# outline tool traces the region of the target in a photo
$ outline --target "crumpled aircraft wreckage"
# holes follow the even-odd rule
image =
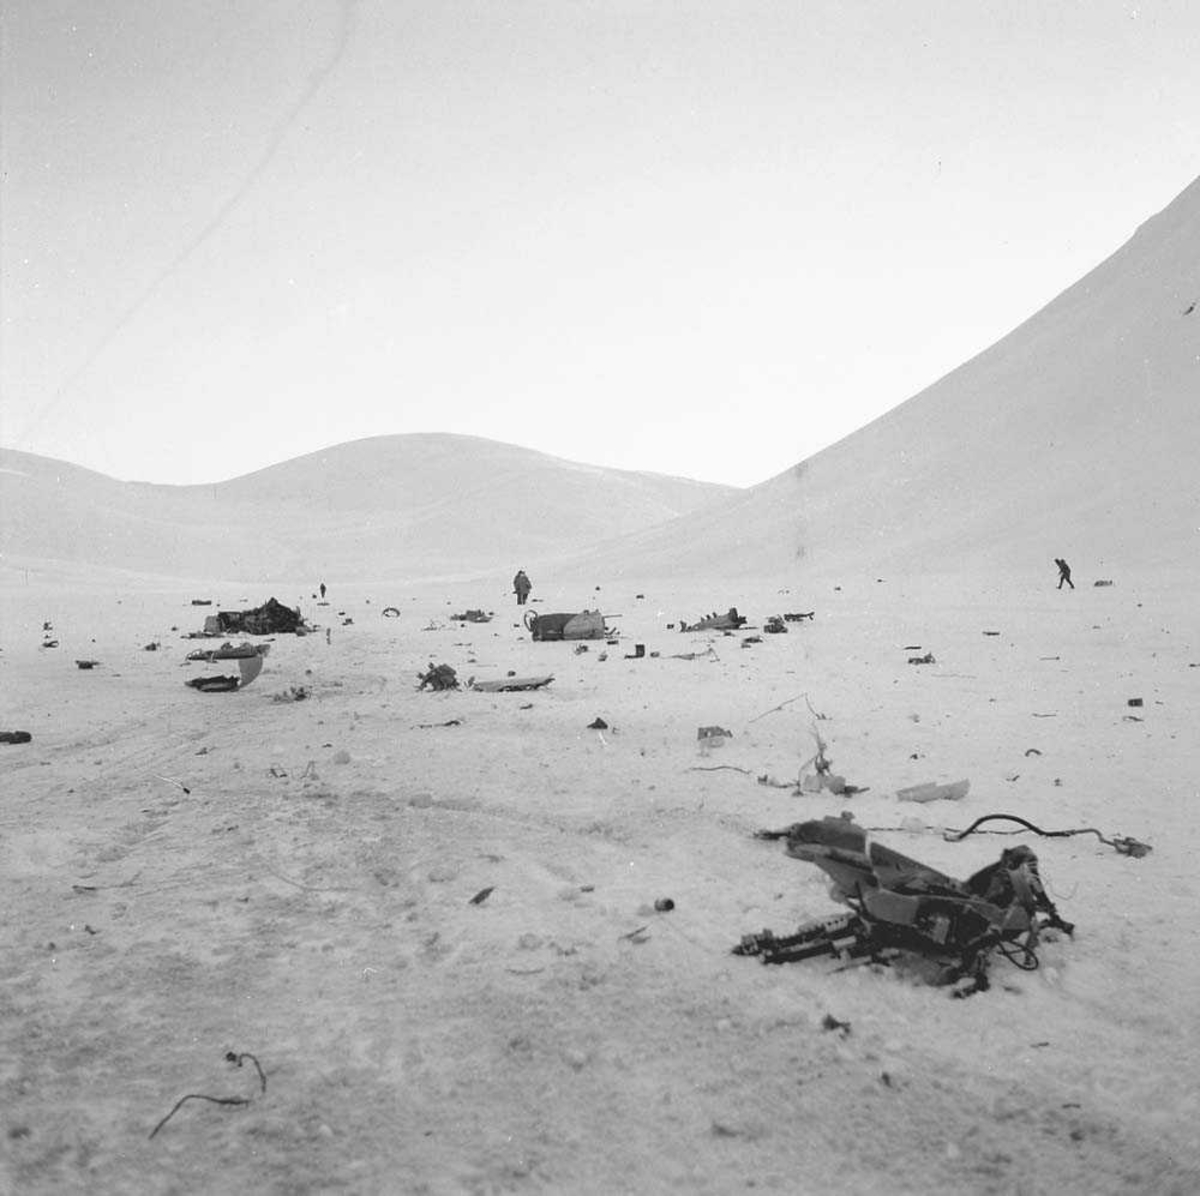
[[[851,911],[804,923],[793,934],[777,936],[769,930],[746,935],[733,950],[735,954],[760,957],[763,963],[783,963],[828,956],[844,962],[905,965],[935,985],[955,985],[955,997],[989,988],[988,969],[994,954],[1001,954],[1021,970],[1032,971],[1039,966],[1037,951],[1041,933],[1051,929],[1073,934],[1073,924],[1063,921],[1043,888],[1034,851],[1023,845],[1005,849],[997,861],[961,882],[870,840],[865,830],[846,818],[827,817],[795,824],[781,831],[758,831],[758,839],[784,839],[789,856],[815,864],[831,877],[831,896]]]
[[[604,615],[597,611],[585,611],[572,613],[550,613],[540,614],[530,611],[525,614],[524,623],[534,641],[588,640],[605,639],[610,633],[606,626]]]

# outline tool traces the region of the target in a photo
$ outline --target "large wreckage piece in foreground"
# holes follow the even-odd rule
[[[744,936],[733,953],[759,956],[764,963],[784,963],[828,955],[847,962],[907,963],[934,984],[953,984],[959,997],[988,988],[988,966],[996,951],[1024,970],[1036,970],[1039,932],[1054,928],[1071,935],[1074,926],[1062,920],[1042,885],[1034,852],[1023,845],[1004,850],[998,861],[961,882],[870,840],[865,830],[846,818],[827,817],[794,824],[782,831],[762,831],[755,837],[785,840],[788,855],[816,864],[832,878],[831,896],[852,911],[803,924],[792,934],[778,937],[769,930]]]

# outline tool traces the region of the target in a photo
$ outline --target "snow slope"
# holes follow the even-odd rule
[[[181,578],[315,579],[418,577],[514,568],[584,547],[603,537],[640,530],[702,507],[732,488],[669,477],[589,466],[480,438],[433,433],[373,438],[341,445],[212,486],[177,487],[117,481],[70,464],[0,449],[0,551],[9,563],[27,568],[51,561]]]
[[[1057,555],[1096,571],[1191,566],[1200,554],[1200,180],[1196,181],[1111,257],[1002,340],[882,418],[788,471],[672,526],[645,531],[588,557],[589,569],[700,576],[788,574],[855,568],[870,571],[1049,568]]]

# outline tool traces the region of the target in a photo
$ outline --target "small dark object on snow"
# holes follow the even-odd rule
[[[1039,749],[1035,748],[1028,748],[1024,754],[1026,758],[1032,755],[1040,756],[1043,754]]]
[[[733,737],[732,732],[717,725],[703,726],[697,728],[697,740],[701,741],[708,740],[729,738]]]
[[[882,963],[914,958],[931,962],[937,970],[932,983],[956,985],[956,997],[987,989],[989,958],[997,951],[1019,968],[1030,972],[1039,966],[1036,951],[1041,930],[1056,929],[1072,935],[1074,927],[1061,919],[1042,885],[1034,852],[1023,845],[1004,850],[998,861],[961,882],[868,839],[867,832],[847,818],[827,817],[795,824],[781,831],[759,831],[756,838],[785,840],[789,856],[816,864],[832,878],[831,894],[852,911],[803,924],[791,935],[777,937],[769,930],[744,936],[734,954],[760,956],[764,963],[782,963],[829,955],[844,961],[863,958]]]
[[[454,614],[450,616],[451,621],[458,621],[484,624],[491,621],[493,615],[480,609],[469,609],[459,614]]]
[[[798,612],[784,613],[783,618],[786,622],[800,622],[806,620],[813,620],[815,616],[815,610],[808,612]]]
[[[477,905],[482,904],[491,894],[494,890],[494,886],[488,886],[478,892],[470,899],[469,903]]]
[[[160,646],[158,642],[151,641],[143,646],[143,651],[157,651]]]
[[[77,659],[75,662],[78,668],[82,670],[91,670],[101,662],[95,660],[87,659],[81,660]]]
[[[908,658],[908,664],[913,665],[922,665],[936,663],[933,653],[929,652],[922,656],[914,656]]]
[[[986,630],[981,633],[985,636],[994,637],[999,636],[1001,633],[998,631],[990,630]]]
[[[609,725],[606,721],[599,717],[597,717],[592,723],[588,724],[588,729],[592,729],[599,730],[608,729]]]
[[[826,1014],[823,1018],[821,1024],[822,1029],[828,1032],[836,1031],[840,1031],[843,1037],[849,1036],[851,1029],[851,1024],[847,1021],[841,1021],[835,1018],[831,1014]]]
[[[196,606],[208,606],[212,604],[212,599],[191,599],[191,605]]]
[[[420,682],[419,690],[430,688],[437,691],[458,689],[459,685],[455,671],[451,666],[444,664],[435,665],[430,661],[428,671],[417,676]]]
[[[251,1103],[251,1099],[242,1097],[216,1097],[204,1094],[191,1093],[180,1098],[167,1115],[163,1117],[150,1133],[149,1138],[153,1139],[165,1125],[186,1102],[193,1099],[207,1101],[214,1104],[230,1106],[244,1106]],[[257,1058],[251,1054],[229,1051],[224,1056],[225,1060],[241,1068],[244,1060],[249,1059],[254,1063],[260,1083],[260,1095],[266,1094],[267,1085],[266,1075]]]
[[[657,898],[654,903],[654,909],[658,912],[670,912],[675,908],[675,904],[672,898]]]
[[[1093,583],[1094,587],[1111,587],[1115,583],[1110,579],[1100,579],[1102,580],[1097,580]]]
[[[0,743],[11,744],[19,744],[31,742],[32,737],[31,733],[24,731],[0,731]]]
[[[631,654],[625,654],[625,659],[640,659],[645,657],[645,644],[634,644],[634,652]]]
[[[382,617],[400,617],[400,613],[399,609],[393,606],[386,606],[381,612]]]
[[[782,617],[778,616],[770,616],[764,624],[763,629],[764,633],[773,634],[787,633],[788,629]]]
[[[1131,698],[1127,700],[1127,705],[1130,707],[1141,707],[1145,704],[1142,698]]]
[[[754,644],[758,644],[763,642],[761,636],[755,635],[744,637],[741,641],[741,646],[744,648]]]

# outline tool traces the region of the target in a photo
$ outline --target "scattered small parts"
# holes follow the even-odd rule
[[[602,718],[598,716],[588,725],[588,729],[601,730],[609,729],[609,724]]]
[[[17,731],[0,731],[0,743],[9,744],[20,744],[32,742],[32,734],[26,731],[19,730]]]
[[[907,663],[911,665],[923,665],[936,663],[936,659],[931,651],[922,656],[915,656],[909,657]]]
[[[454,614],[450,616],[451,621],[466,622],[484,624],[491,621],[493,617],[493,613],[484,611],[480,609],[469,609],[459,614]]]
[[[939,800],[961,800],[967,795],[970,785],[968,778],[951,783],[926,783],[898,790],[896,794],[897,799],[901,801],[923,803]]]
[[[574,650],[574,654],[577,655],[585,654],[589,652],[589,646],[585,643],[579,643]]]
[[[747,621],[747,617],[740,615],[734,605],[724,614],[713,612],[701,618],[693,624],[689,624],[684,620],[680,619],[680,631],[689,632],[709,630],[739,630]]]
[[[530,611],[525,614],[523,621],[533,640],[538,642],[605,639],[609,633],[605,625],[605,617],[599,611],[585,611],[573,613],[561,612],[540,614]]]
[[[468,683],[468,688],[482,692],[514,692],[534,690],[539,689],[551,683],[554,679],[553,675],[540,675],[527,677],[507,677],[502,680],[478,680],[472,677]]]
[[[745,935],[732,953],[778,964],[829,955],[845,964],[856,960],[933,967],[927,979],[935,985],[955,985],[955,996],[964,997],[989,987],[988,969],[994,951],[1027,972],[1038,968],[1037,948],[1042,933],[1055,928],[1071,936],[1075,927],[1060,918],[1041,881],[1035,854],[1024,845],[1004,850],[997,862],[961,882],[868,839],[867,832],[845,816],[797,823],[781,831],[759,831],[755,838],[786,841],[787,854],[818,866],[832,878],[831,894],[852,912],[805,922],[792,934],[778,937],[770,930]]]
[[[272,695],[272,701],[276,703],[286,703],[304,701],[309,697],[309,692],[307,688],[303,686],[292,686],[286,690],[278,692]]]
[[[200,1100],[220,1105],[233,1106],[244,1106],[250,1104],[252,1098],[244,1097],[216,1097],[204,1094],[189,1093],[180,1098],[168,1113],[163,1117],[149,1134],[149,1138],[153,1139],[182,1106],[189,1100]],[[223,1058],[240,1069],[247,1058],[254,1063],[260,1083],[260,1095],[265,1095],[267,1088],[266,1075],[257,1058],[249,1053],[236,1053],[228,1050]]]
[[[773,616],[768,617],[763,626],[763,632],[769,634],[784,634],[789,631],[782,616]]]
[[[456,672],[451,666],[444,664],[434,665],[431,661],[427,671],[417,675],[420,682],[418,689],[423,690],[429,688],[436,691],[455,690],[459,688]]]

